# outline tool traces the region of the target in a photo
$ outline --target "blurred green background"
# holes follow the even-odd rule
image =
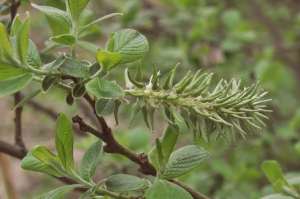
[[[222,77],[228,80],[233,77],[242,78],[242,85],[248,86],[260,79],[260,86],[270,91],[268,97],[274,99],[267,106],[275,112],[268,114],[270,120],[266,121],[267,127],[260,132],[254,132],[254,138],[248,138],[246,143],[239,136],[236,148],[232,144],[228,147],[225,140],[212,141],[208,146],[202,139],[196,143],[209,151],[211,156],[207,163],[179,179],[185,183],[212,198],[222,198],[257,199],[274,192],[260,168],[260,164],[267,159],[277,159],[287,177],[300,176],[300,156],[293,147],[299,141],[300,119],[300,105],[298,101],[300,88],[300,5],[298,0],[284,0],[280,1],[268,0],[249,0],[245,1],[231,0],[220,1],[214,0],[91,0],[86,11],[82,17],[82,24],[113,12],[122,12],[124,16],[113,18],[91,28],[83,39],[100,47],[104,46],[110,32],[125,28],[136,29],[148,39],[150,47],[149,53],[142,60],[143,73],[148,80],[152,71],[152,59],[163,74],[162,80],[177,63],[181,62],[175,81],[180,80],[189,69],[194,72],[201,68],[207,72],[214,72],[214,86]],[[65,112],[71,117],[78,114],[86,118],[87,123],[93,124],[90,109],[84,101],[79,100],[71,107],[65,105],[64,92],[53,89],[49,93],[40,95],[31,103],[25,106],[23,116],[23,131],[26,147],[30,148],[35,144],[46,145],[50,150],[54,148],[54,136],[55,118],[59,112]],[[60,182],[46,175],[20,170],[19,161],[4,155],[0,160],[2,171],[6,164],[9,170],[0,176],[0,198],[7,198],[5,186],[9,177],[10,185],[17,198],[28,199],[61,186]],[[140,112],[130,128],[128,128],[131,105],[123,103],[120,113],[120,124],[116,128],[113,117],[108,117],[109,124],[113,127],[116,138],[124,145],[137,152],[149,152],[155,141],[162,133],[166,124],[158,114],[156,118],[156,131],[150,132],[144,124]],[[30,37],[36,44],[39,50],[45,49],[45,41],[49,41],[52,33],[43,14],[33,9],[28,2],[22,1],[19,12],[22,19],[26,10],[31,12],[31,30]],[[143,176],[136,171],[136,165],[125,158],[118,155],[104,154],[97,171],[96,181],[117,173],[125,173]],[[13,102],[12,96],[0,100],[0,139],[13,142],[14,125],[13,120],[14,114],[10,112]],[[75,160],[79,162],[85,150],[96,138],[76,133],[76,145]],[[125,88],[123,75],[126,67],[136,68],[137,63],[117,67],[109,76]],[[182,133],[179,138],[176,148],[189,144],[194,144],[192,132],[182,127]],[[79,57],[94,62],[94,55],[83,49],[78,50]],[[33,83],[21,93],[28,94],[40,85]],[[59,52],[68,52],[68,48],[53,51],[52,55],[57,56]],[[40,0],[32,0],[33,3],[42,4],[47,2]],[[59,0],[49,0],[47,4],[57,4]],[[77,198],[80,193],[75,193],[68,198]],[[5,17],[0,18],[3,22],[9,18]],[[51,59],[51,55],[45,55],[45,58]]]

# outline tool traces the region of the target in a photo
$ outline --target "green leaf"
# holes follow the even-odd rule
[[[16,35],[16,41],[17,51],[18,57],[21,63],[25,65],[26,65],[27,61],[28,42],[29,36],[29,31],[30,17],[28,12],[26,13],[26,17],[25,19],[19,28]]]
[[[93,43],[85,41],[78,41],[77,43],[77,47],[78,46],[83,49],[93,54],[94,56],[97,52],[97,50],[99,47]]]
[[[72,35],[68,34],[63,34],[65,35],[60,35],[53,37],[50,38],[50,40],[57,43],[71,46],[72,45],[76,42],[76,38]]]
[[[45,164],[52,166],[55,170],[62,174],[65,174],[65,170],[64,169],[62,166],[62,164],[58,157],[50,151],[50,150],[43,146],[37,146],[33,152],[32,150],[32,155],[39,160]]]
[[[11,11],[11,3],[8,1],[6,1],[0,4],[0,15],[6,15],[10,13]]]
[[[105,71],[109,71],[116,66],[122,61],[122,55],[118,53],[111,53],[107,51],[101,50],[96,54],[96,59],[100,65],[104,70]]]
[[[284,185],[290,188],[294,191],[296,192],[294,187],[288,183],[283,174],[280,166],[277,161],[273,160],[267,160],[262,163],[261,168],[267,177],[269,181],[273,184],[273,186],[280,180],[283,184]],[[276,190],[279,191],[281,190]]]
[[[75,98],[76,99],[81,97],[85,94],[86,90],[85,85],[83,84],[77,83],[79,84],[76,84],[72,91],[72,95],[74,99]]]
[[[149,188],[149,183],[147,180],[139,178],[135,176],[124,174],[116,174],[118,175],[113,175],[108,178],[105,182],[105,183],[107,190],[114,192],[121,193],[126,193],[132,191],[143,191]]]
[[[27,63],[34,68],[38,69],[39,68],[41,67],[41,61],[38,50],[37,49],[34,43],[30,40],[28,40],[28,49],[26,59]]]
[[[106,80],[99,78],[95,78],[86,84],[86,89],[93,94],[100,97],[105,98],[121,97],[124,96],[124,92],[122,88],[118,85]]]
[[[167,164],[170,156],[176,143],[179,133],[177,130],[175,133],[174,129],[169,126],[165,129],[165,130],[161,138],[160,139],[161,144],[162,144],[164,154],[164,160],[165,164]],[[149,157],[152,163],[157,170],[158,170],[158,154],[156,146],[152,148],[152,149],[149,153]]]
[[[80,174],[82,178],[86,181],[90,182],[94,174],[100,159],[102,152],[102,148],[103,142],[100,140],[98,140],[89,147],[85,153],[81,162],[80,167]]]
[[[39,6],[35,4],[31,4],[32,6],[42,12],[47,16],[55,21],[68,28],[71,28],[72,26],[72,21],[67,13],[59,9],[53,7],[47,6]]]
[[[67,3],[68,3],[68,7],[69,7],[72,18],[74,22],[77,22],[81,13],[84,9],[89,1],[90,0],[68,0]]]
[[[16,105],[15,106],[11,111],[13,111],[17,108],[23,106],[25,104],[41,92],[41,89],[37,89],[39,90],[34,91],[24,98]]]
[[[0,25],[0,55],[0,59],[4,61],[10,62],[10,57],[12,57],[14,56],[14,52],[12,48],[8,34],[5,27],[1,22]]]
[[[64,62],[60,67],[64,72],[71,76],[77,77],[80,78],[85,78],[89,77],[89,72],[87,68],[88,67],[86,67],[76,60],[70,58],[66,58]]]
[[[163,154],[164,154],[162,145],[158,137],[156,140],[156,145],[155,145],[157,150],[158,158],[157,156],[158,170],[159,172],[158,177],[162,177],[160,176],[164,173],[166,164],[165,165],[164,159],[165,159]]]
[[[4,80],[14,77],[22,75],[30,74],[31,73],[22,70],[8,63],[2,62],[0,59],[0,80]]]
[[[56,60],[50,63],[43,66],[43,69],[50,72],[55,70],[61,66],[65,61],[66,60],[66,56],[63,54],[61,54]]]
[[[49,25],[51,29],[54,36],[59,35],[65,34],[70,32],[69,28],[68,28],[52,19],[46,15],[46,18]],[[64,11],[66,10],[66,6],[65,1],[58,0],[56,1],[51,0],[47,0],[45,4],[47,6],[49,6],[57,8]]]
[[[64,113],[60,113],[60,114],[56,123],[56,132],[55,139],[56,149],[58,153],[59,159],[61,160],[62,164],[67,170],[68,166],[67,168],[68,165],[72,170],[74,166],[73,151],[74,136],[72,130],[72,126],[69,119],[68,118]]]
[[[45,94],[54,84],[57,80],[57,78],[52,76],[46,76],[43,80],[42,85],[42,89]]]
[[[34,146],[21,161],[21,167],[26,170],[29,170],[38,172],[42,172],[48,174],[53,175],[57,177],[62,177],[63,175],[56,170],[51,164],[47,164],[38,159],[32,155],[32,152],[35,151],[38,146]]]
[[[25,87],[30,83],[32,79],[32,75],[21,75],[19,76],[18,76],[3,80],[0,80],[0,98],[17,92],[21,90]]]
[[[61,187],[52,191],[51,191],[47,193],[34,198],[35,199],[60,199],[68,193],[78,187],[80,187],[83,185],[66,185],[68,186]]]
[[[193,199],[193,198],[187,191],[180,187],[179,186],[167,181],[163,180],[158,180],[146,191],[146,195],[145,193],[147,199]]]
[[[19,28],[22,24],[22,23],[21,19],[20,19],[18,14],[17,14],[14,19],[12,24],[10,33],[10,37],[16,36],[17,32],[19,29]]]
[[[111,99],[102,98],[98,100],[97,101],[95,105],[95,107],[97,115],[103,116],[107,116],[110,115],[114,112],[115,103],[115,99],[111,98]]]
[[[115,32],[111,32],[113,33],[110,33],[110,35],[105,47],[105,51],[106,50],[110,52],[114,52],[114,37],[116,33]]]
[[[183,175],[191,171],[197,167],[205,162],[209,157],[209,152],[198,146],[194,145],[190,145],[181,148],[172,153],[169,160],[165,170],[165,172],[162,177],[162,179],[169,180]]]
[[[73,99],[72,91],[71,91],[67,94],[66,99],[66,103],[71,106],[74,104],[74,97]]]
[[[135,61],[141,58],[147,54],[149,47],[147,39],[137,31],[130,29],[123,29],[116,32],[114,40],[114,53],[118,53],[122,55],[123,59],[122,58],[121,64],[128,63]]]

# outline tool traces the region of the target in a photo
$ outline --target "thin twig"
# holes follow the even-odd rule
[[[22,138],[22,119],[21,121],[22,113],[22,107],[18,107],[15,111],[15,120],[14,118],[15,126],[15,143],[20,149],[21,150],[26,151],[25,145]],[[19,103],[21,101],[21,97],[20,92],[18,92],[14,94],[15,105]]]

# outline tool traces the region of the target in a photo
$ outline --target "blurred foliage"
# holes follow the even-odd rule
[[[234,76],[243,79],[243,85],[249,85],[259,78],[261,86],[270,91],[269,97],[274,100],[269,105],[274,112],[268,115],[270,119],[266,128],[245,143],[240,137],[236,147],[229,146],[224,142],[213,142],[208,147],[202,139],[196,142],[211,153],[209,161],[195,171],[182,177],[181,180],[204,194],[214,198],[249,198],[256,199],[275,192],[260,169],[260,165],[264,160],[273,159],[278,161],[284,173],[288,173],[289,177],[300,176],[300,157],[294,149],[294,144],[299,141],[300,119],[300,105],[298,101],[300,84],[300,56],[300,6],[297,0],[276,1],[268,0],[264,1],[252,0],[245,1],[189,0],[91,0],[89,7],[96,12],[85,12],[82,20],[88,21],[113,12],[124,12],[124,17],[118,17],[91,29],[86,39],[103,48],[109,32],[118,30],[122,28],[134,28],[146,36],[150,45],[150,50],[147,56],[142,61],[143,73],[150,77],[152,60],[162,69],[162,78],[166,78],[166,73],[180,61],[179,74],[191,70],[195,72],[202,67],[206,72],[215,71],[215,82],[222,77],[229,79]],[[128,123],[130,106],[122,108],[122,113],[120,125],[115,131],[116,137],[122,144],[137,152],[149,152],[155,138],[161,134],[164,128],[158,129],[154,134],[144,127],[140,112],[131,129],[123,129]],[[135,165],[124,158],[117,155],[104,155],[108,159],[100,163],[102,167],[99,172],[103,175],[123,172],[128,173],[135,172]],[[43,41],[50,37],[49,29],[43,28],[47,20],[39,13],[33,13],[32,26],[31,37],[35,42],[39,42],[39,49],[43,47]],[[85,149],[95,138],[89,137],[81,140],[77,147]],[[184,133],[179,138],[178,148],[181,143],[193,143],[191,136]],[[119,81],[124,81],[123,72],[115,71],[108,75]],[[23,2],[20,11],[30,9],[29,3]],[[45,3],[45,1],[32,0],[36,3]],[[162,121],[157,114],[156,123]],[[75,113],[73,106],[69,113]],[[135,68],[137,64],[133,63],[131,67]],[[90,61],[95,61],[91,55]]]

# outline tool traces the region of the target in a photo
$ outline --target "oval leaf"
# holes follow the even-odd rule
[[[197,167],[205,162],[209,157],[209,152],[198,146],[194,145],[190,145],[181,148],[172,153],[167,164],[165,172],[161,178],[167,180],[169,180],[183,175],[191,171]]]
[[[65,12],[59,9],[53,7],[47,6],[39,6],[35,4],[31,4],[32,6],[45,14],[45,15],[68,28],[71,28],[72,26],[72,22],[68,14]]]
[[[67,94],[66,99],[66,103],[71,106],[74,104],[74,99],[71,91]]]
[[[0,98],[14,93],[19,91],[25,87],[30,83],[32,79],[32,75],[21,75],[19,76],[18,76],[3,80],[0,80]]]
[[[15,106],[11,111],[13,111],[17,108],[22,106],[33,98],[41,92],[41,89],[39,89],[35,91],[30,94],[23,99],[16,105]]]
[[[55,139],[56,149],[58,153],[59,158],[63,164],[64,168],[68,168],[67,165],[72,169],[74,167],[73,150],[74,136],[72,130],[72,126],[69,119],[68,118],[64,113],[60,113],[60,114],[56,123],[56,132]]]
[[[141,58],[147,54],[149,47],[147,39],[137,31],[130,29],[123,29],[121,30],[116,32],[114,36],[114,52],[117,53],[121,54],[123,58],[121,62],[120,61],[121,64],[128,63],[135,61]]]
[[[62,35],[60,35],[55,37],[51,37],[50,40],[57,43],[66,45],[70,45],[70,46],[74,44],[76,42],[76,38],[72,35],[66,34]]]
[[[118,85],[106,80],[99,78],[95,78],[86,84],[86,89],[93,94],[100,97],[107,98],[120,97],[124,96],[124,92],[122,88]]]
[[[50,72],[55,70],[61,66],[65,61],[66,60],[66,56],[63,54],[61,54],[56,60],[43,66],[42,68],[45,70]]]
[[[28,40],[28,48],[26,60],[28,64],[34,68],[40,68],[41,66],[41,62],[40,58],[39,53],[34,43],[30,40]]]
[[[107,51],[101,50],[96,54],[96,59],[100,65],[105,71],[109,71],[116,66],[122,61],[122,55],[118,53],[111,53]]]
[[[80,78],[85,78],[89,77],[89,72],[87,68],[88,67],[86,67],[76,60],[70,58],[66,58],[64,62],[60,67],[64,72],[71,76],[77,77]]]
[[[132,191],[143,191],[149,188],[149,183],[147,180],[139,178],[135,176],[124,174],[116,174],[118,175],[113,175],[108,178],[105,182],[105,183],[107,190],[114,192],[120,193],[124,193]]]
[[[61,187],[57,189],[51,191],[47,193],[34,198],[35,199],[60,199],[68,193],[78,187],[83,186],[81,185],[66,185],[68,186]]]
[[[53,85],[57,80],[57,78],[52,76],[46,76],[43,80],[42,85],[42,89],[45,94]]]
[[[80,84],[78,84],[73,88],[72,93],[73,98],[76,98],[74,99],[82,97],[85,93],[86,91],[85,85],[78,83]]]
[[[106,116],[111,115],[114,111],[115,103],[113,98],[110,99],[102,98],[100,99],[96,102],[95,107],[97,114],[101,116]]]
[[[180,187],[170,182],[163,180],[157,180],[146,192],[146,198],[149,199],[193,199],[193,198],[187,191]]]
[[[99,162],[101,154],[102,154],[102,148],[103,142],[100,140],[98,140],[89,147],[85,153],[81,162],[80,167],[80,174],[83,179],[89,182],[93,176]]]

